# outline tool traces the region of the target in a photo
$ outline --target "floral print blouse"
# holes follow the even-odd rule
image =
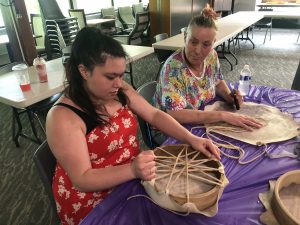
[[[164,110],[198,109],[204,105],[215,97],[215,87],[223,77],[220,68],[217,52],[213,49],[205,59],[203,72],[201,77],[195,76],[189,68],[184,56],[184,49],[180,49],[172,54],[165,63],[162,69],[154,97],[153,101],[155,106]]]
[[[114,115],[109,118],[110,125],[102,126],[103,127],[98,126],[86,135],[86,139],[91,163],[93,168],[102,168],[130,163],[133,158],[138,154],[139,146],[136,136],[137,132],[137,121],[135,115],[126,106],[122,106]],[[73,186],[67,174],[60,164],[57,164],[52,186],[54,195],[56,201],[57,209],[62,224],[68,224],[72,225],[77,224],[98,204],[112,191],[108,190],[101,192],[80,192]]]

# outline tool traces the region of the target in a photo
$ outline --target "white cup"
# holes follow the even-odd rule
[[[16,77],[20,86],[21,90],[23,91],[27,91],[31,90],[30,81],[28,71],[28,66],[26,64],[22,63],[20,64],[18,64],[12,67],[12,70],[16,72]]]

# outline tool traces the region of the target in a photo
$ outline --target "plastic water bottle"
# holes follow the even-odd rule
[[[239,81],[239,85],[238,89],[241,95],[243,96],[247,95],[249,91],[249,87],[251,80],[251,71],[249,65],[245,65],[243,69],[242,68]]]

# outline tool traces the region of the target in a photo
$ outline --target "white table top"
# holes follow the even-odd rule
[[[115,19],[111,18],[109,19],[93,19],[87,20],[87,26],[96,26],[96,25],[105,23],[115,21]]]
[[[214,46],[215,47],[221,44],[253,24],[263,18],[263,14],[252,12],[239,12],[219,19],[217,23],[218,29]],[[172,50],[176,50],[180,48],[184,47],[184,34],[180,32],[180,34],[173,36],[169,38],[152,44],[155,49]]]
[[[296,13],[298,12],[291,12],[275,11],[259,11],[258,13],[262,14],[263,16],[264,14],[264,17],[278,18],[291,19],[300,19],[300,12]]]
[[[255,5],[258,7],[300,7],[300,4],[298,3],[280,3],[274,4],[276,3],[272,4],[274,3],[262,3]]]
[[[54,95],[62,91],[63,91],[64,87],[65,73],[61,58],[60,58],[46,62],[48,78],[48,82],[42,83],[39,82],[37,74],[34,67],[29,67],[28,70],[30,78],[31,84],[31,91],[22,92],[20,88],[17,80],[14,71],[10,72],[6,74],[0,75],[0,102],[16,108],[24,108]],[[127,63],[133,62],[154,52],[154,49],[151,47],[122,45],[129,56],[127,60]]]

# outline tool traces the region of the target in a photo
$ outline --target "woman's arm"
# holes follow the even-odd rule
[[[75,114],[71,111],[65,108],[57,106],[51,109],[48,114],[46,125],[47,140],[52,151],[57,160],[67,173],[72,183],[78,190],[83,192],[100,191],[110,188],[135,178],[140,178],[148,181],[156,176],[152,173],[148,173],[155,167],[155,162],[153,161],[155,157],[152,151],[146,151],[139,154],[133,162],[134,163],[129,164],[98,169],[91,168],[91,160],[88,152],[85,135],[85,126],[82,120]]]
[[[187,130],[176,121],[176,120],[166,113],[156,108],[151,105],[135,91],[131,87],[126,89],[126,94],[129,98],[130,101],[129,106],[134,112],[140,116],[146,121],[164,133],[192,146],[196,150],[200,151],[209,157],[212,155],[219,159],[220,157],[219,149],[214,145],[213,145],[211,141],[207,139],[198,137],[194,135]]]
[[[216,122],[223,121],[236,126],[242,127],[250,131],[252,131],[252,127],[256,128],[260,128],[262,125],[260,122],[253,118],[240,114],[233,113],[224,111],[205,111],[189,109],[183,109],[178,111],[172,110],[167,110],[168,115],[169,114],[179,122],[179,123],[184,124],[193,123],[191,124],[196,124],[211,123]]]
[[[221,80],[216,87],[216,94],[224,99],[227,103],[232,104],[233,104],[234,100],[230,90],[225,81],[223,80]],[[242,106],[243,102],[243,98],[238,90],[237,91],[236,95],[239,105]]]

